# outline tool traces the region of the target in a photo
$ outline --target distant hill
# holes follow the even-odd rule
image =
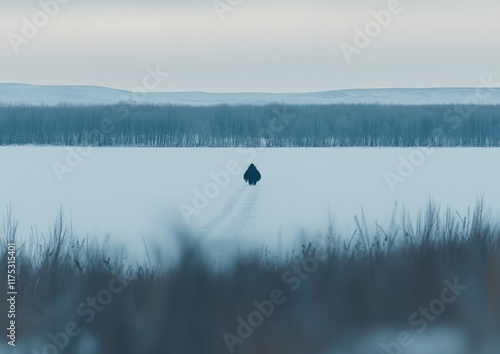
[[[491,94],[489,98],[480,102],[484,104],[500,104],[500,88],[431,88],[413,89],[409,88],[399,89],[363,89],[341,90],[306,93],[223,93],[185,92],[134,94],[128,91],[94,86],[41,86],[25,84],[7,84],[0,84],[0,102],[15,103],[29,103],[35,105],[56,105],[60,103],[83,104],[113,104],[118,102],[131,100],[141,103],[170,104],[179,104],[201,106],[206,105],[229,104],[261,104],[276,103],[299,104],[324,104],[347,103],[355,104],[370,103],[415,105],[428,104],[466,104],[477,101],[476,97],[484,97],[487,92]],[[477,96],[477,90],[481,90],[479,96]]]

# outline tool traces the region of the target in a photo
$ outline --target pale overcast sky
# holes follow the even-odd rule
[[[213,0],[59,0],[63,5],[49,17],[42,13],[41,3],[53,3],[57,0],[0,0],[0,82],[17,82],[37,84],[65,84],[94,85],[131,89],[139,85],[146,74],[146,67],[159,67],[170,75],[156,91],[265,92],[299,92],[351,88],[479,86],[478,77],[492,75],[500,80],[500,3],[496,0],[441,0],[401,0],[397,11],[388,22],[363,48],[355,47],[356,26],[364,31],[368,23],[375,21],[371,12],[388,10],[390,0],[342,0],[219,0],[219,7],[226,6],[227,12],[217,14]],[[27,31],[23,17],[40,25],[35,35]],[[343,42],[345,48],[357,49],[348,62],[341,48]],[[377,32],[377,25],[372,24],[372,34]]]

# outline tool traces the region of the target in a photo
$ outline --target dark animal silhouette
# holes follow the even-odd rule
[[[251,164],[247,170],[244,175],[244,179],[249,185],[253,185],[255,186],[261,179],[261,175],[259,171],[257,169],[254,164]]]

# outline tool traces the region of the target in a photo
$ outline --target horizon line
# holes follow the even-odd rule
[[[459,89],[500,89],[500,87],[470,86],[431,86],[429,87],[381,87],[365,88],[367,87],[353,88],[331,89],[316,91],[305,91],[283,92],[250,91],[227,91],[223,92],[217,91],[201,91],[197,90],[187,91],[155,91],[145,92],[145,94],[165,94],[188,93],[219,94],[266,94],[273,95],[296,94],[308,94],[332,92],[351,91],[359,91],[364,90],[368,91],[385,90],[430,90]],[[134,91],[110,86],[106,86],[85,84],[37,84],[21,82],[0,82],[0,85],[14,85],[40,87],[73,88],[79,87],[86,88],[97,88],[134,93]]]

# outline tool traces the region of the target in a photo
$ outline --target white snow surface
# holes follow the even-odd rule
[[[391,191],[384,177],[386,171],[397,172],[401,158],[408,158],[415,149],[393,148],[306,149],[298,148],[231,149],[115,148],[96,148],[59,181],[53,169],[54,163],[66,164],[70,148],[58,147],[0,147],[0,208],[4,216],[7,207],[11,206],[14,215],[20,222],[20,237],[27,237],[32,227],[39,232],[47,232],[60,209],[72,220],[74,230],[80,236],[95,235],[103,239],[108,234],[112,243],[127,245],[134,254],[144,249],[142,237],[160,247],[169,248],[178,227],[187,228],[196,238],[197,242],[213,245],[220,250],[248,250],[265,245],[278,253],[295,246],[301,230],[307,230],[311,236],[327,230],[331,214],[335,229],[345,237],[350,237],[355,229],[354,216],[364,213],[369,227],[374,229],[376,221],[383,227],[388,227],[396,206],[396,216],[406,207],[412,218],[432,198],[444,208],[449,206],[464,216],[482,194],[496,217],[500,203],[500,164],[500,149],[456,148],[436,149],[406,180]],[[255,188],[245,184],[241,175],[252,161],[262,173],[262,181]],[[193,202],[197,190],[208,196],[208,203],[196,209]],[[180,206],[195,208],[197,214],[184,219]],[[214,172],[231,177],[218,186],[213,177]],[[232,177],[227,170],[229,162],[239,172]]]
[[[0,84],[0,102],[17,104],[24,103],[35,105],[80,104],[117,104],[123,101],[133,101],[139,103],[168,104],[177,104],[201,106],[224,104],[236,105],[241,104],[267,104],[271,103],[290,104],[332,104],[341,103],[356,104],[369,103],[417,105],[424,104],[500,104],[500,88],[412,88],[370,89],[355,89],[305,93],[218,93],[196,92],[159,92],[139,93],[103,87],[87,86],[50,86],[8,83]]]

